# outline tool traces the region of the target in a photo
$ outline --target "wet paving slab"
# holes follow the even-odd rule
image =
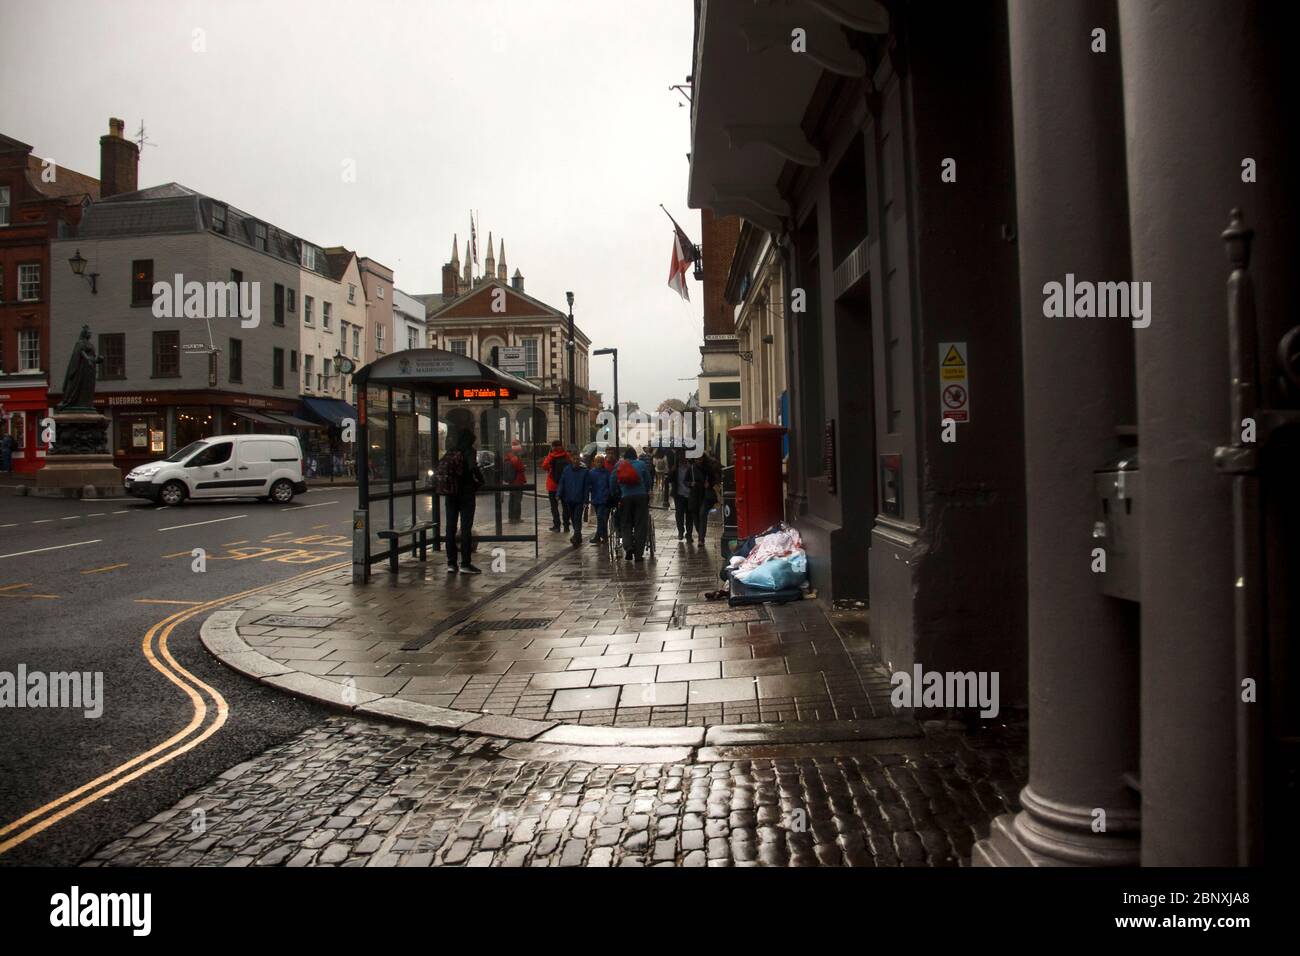
[[[340,686],[323,694],[325,700],[370,704],[379,697],[435,709],[494,715],[523,721],[649,729],[734,724],[820,723],[891,716],[889,680],[863,623],[866,614],[827,613],[814,601],[735,608],[703,596],[718,586],[722,560],[716,550],[676,541],[669,521],[657,512],[657,555],[641,563],[612,559],[604,547],[585,542],[575,549],[565,536],[544,531],[539,564],[531,545],[507,544],[498,556],[498,571],[474,577],[447,574],[437,558],[427,564],[406,560],[395,577],[380,568],[367,586],[353,586],[347,568],[247,601],[235,627],[248,648],[276,666],[305,676],[270,678],[294,692],[309,693],[327,681]],[[528,571],[535,575],[515,587],[501,587]],[[455,625],[429,637],[453,617]]]

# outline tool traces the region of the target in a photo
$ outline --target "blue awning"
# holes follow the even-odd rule
[[[304,397],[302,401],[304,411],[310,415],[333,426],[340,427],[344,419],[350,419],[355,423],[358,419],[357,412],[353,406],[342,400],[330,398]]]

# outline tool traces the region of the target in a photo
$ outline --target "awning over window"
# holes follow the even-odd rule
[[[304,412],[330,425],[341,427],[343,420],[349,419],[356,423],[358,417],[355,408],[347,402],[338,399],[318,397],[306,397],[302,399]]]
[[[291,414],[277,411],[266,413],[271,417],[279,421],[283,424],[293,427],[311,429],[323,429],[325,426],[318,423],[305,420]]]
[[[280,428],[285,427],[287,423],[271,418],[266,415],[255,412],[243,410],[235,410],[234,414],[256,424],[265,425]]]

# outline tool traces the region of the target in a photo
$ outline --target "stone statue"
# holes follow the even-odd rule
[[[84,324],[68,365],[63,385],[61,402],[56,406],[56,412],[94,412],[93,400],[95,389],[98,363],[103,360],[97,358],[91,339],[89,326]]]

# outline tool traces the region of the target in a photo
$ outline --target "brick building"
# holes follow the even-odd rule
[[[70,351],[74,339],[50,342],[51,268],[68,271],[67,264],[51,259],[50,244],[55,239],[68,235],[80,220],[84,209],[100,195],[100,181],[33,155],[32,146],[0,134],[0,436],[9,433],[14,437],[13,467],[16,472],[29,473],[42,467],[45,452],[38,424],[48,409],[48,388],[61,382],[63,349]],[[121,162],[120,155],[138,152],[138,146],[122,138],[122,121],[111,120],[109,134],[101,142],[101,154],[107,165],[112,190],[124,185],[134,188],[134,165]]]
[[[526,409],[515,409],[509,437],[541,443],[558,438],[580,447],[591,440],[591,411],[588,385],[590,338],[575,324],[574,378],[576,402],[575,419],[579,433],[576,437],[567,434],[569,390],[567,312],[542,302],[524,292],[524,277],[517,268],[508,284],[503,240],[499,260],[492,254],[490,236],[484,276],[475,276],[468,261],[462,271],[455,238],[450,261],[442,266],[443,292],[414,297],[426,304],[428,346],[466,355],[489,365],[496,365],[500,347],[523,347],[526,367],[521,375],[544,389],[537,397],[536,419],[530,426]]]
[[[706,440],[708,451],[725,465],[731,458],[727,429],[741,423],[741,373],[734,314],[725,297],[727,279],[740,233],[741,219],[734,215],[717,216],[710,208],[701,210],[701,248],[703,276],[703,343],[701,347],[701,370],[698,378],[699,406],[705,413]]]

